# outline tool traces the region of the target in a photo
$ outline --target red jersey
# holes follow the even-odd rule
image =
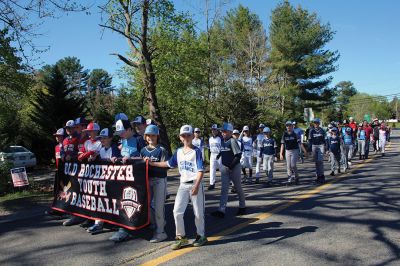
[[[63,142],[63,149],[66,157],[68,155],[74,158],[77,157],[78,151],[79,140],[77,137],[73,137],[69,136],[65,138]]]
[[[63,149],[63,145],[62,143],[58,143],[55,147],[55,158],[56,168],[58,168],[59,161],[60,161],[62,157],[64,152]]]
[[[366,135],[366,139],[369,140],[370,140],[370,137],[372,133],[373,135],[373,130],[371,126],[368,126],[363,128],[365,131]]]

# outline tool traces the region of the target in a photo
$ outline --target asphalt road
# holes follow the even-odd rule
[[[277,164],[275,175],[277,183],[274,187],[268,187],[263,183],[259,184],[245,185],[248,214],[240,217],[234,217],[238,205],[236,196],[231,194],[227,216],[223,219],[214,218],[208,214],[217,208],[219,189],[206,193],[206,230],[210,240],[209,244],[200,248],[186,248],[174,253],[169,248],[174,236],[174,226],[172,214],[173,197],[167,202],[167,232],[170,236],[169,241],[156,244],[149,243],[152,233],[150,229],[136,231],[132,240],[123,243],[115,244],[107,240],[113,232],[92,236],[78,226],[65,228],[61,225],[62,221],[51,220],[41,215],[30,219],[0,224],[0,265],[97,265],[157,263],[164,263],[168,265],[187,265],[191,264],[216,265],[318,265],[329,264],[352,265],[400,265],[400,132],[396,130],[386,157],[377,156],[365,162],[356,162],[351,173],[328,179],[329,183],[318,187],[312,181],[314,175],[312,162],[308,160],[303,164],[299,164],[301,182],[299,186],[291,187],[284,186],[285,174],[283,164]],[[189,207],[186,214],[188,236],[194,236],[194,228],[192,211]],[[169,181],[169,190],[174,196],[179,181],[174,179]],[[326,161],[325,168],[327,175],[329,167]]]

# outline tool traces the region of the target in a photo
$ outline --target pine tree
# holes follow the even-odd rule
[[[337,61],[339,56],[337,51],[331,51],[325,48],[326,44],[333,39],[334,33],[331,29],[329,24],[322,24],[315,13],[310,13],[306,10],[300,7],[294,8],[288,1],[284,1],[273,10],[271,18],[270,32],[271,54],[270,58],[273,70],[272,80],[278,85],[281,96],[281,110],[282,114],[286,113],[290,117],[297,119],[301,117],[304,107],[312,107],[318,110],[330,103],[334,95],[328,86],[332,79],[329,74],[336,70],[335,62]]]
[[[34,143],[32,149],[38,153],[39,153],[39,158],[49,159],[53,156],[52,149],[53,138],[52,135],[56,129],[64,126],[67,120],[74,119],[80,116],[84,113],[84,101],[81,99],[74,96],[73,93],[74,88],[68,88],[66,79],[61,72],[58,66],[53,66],[45,68],[47,69],[42,74],[42,80],[31,101],[33,108],[32,113],[29,115],[32,121],[38,125],[39,130],[36,134],[37,142]]]

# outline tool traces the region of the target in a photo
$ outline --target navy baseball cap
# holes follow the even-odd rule
[[[113,136],[113,132],[111,128],[106,128],[102,129],[99,135],[99,138],[112,138]]]
[[[137,116],[132,122],[134,124],[146,124],[146,119],[141,115]]]
[[[314,123],[316,123],[320,124],[320,119],[319,118],[315,118],[314,121]]]
[[[74,122],[75,122],[75,125],[88,125],[88,121],[83,117],[80,117],[76,118]]]
[[[213,124],[211,127],[211,129],[214,129],[218,130],[218,125],[217,124]]]
[[[114,121],[117,122],[115,121],[122,120],[129,120],[127,115],[124,113],[117,113],[119,114],[115,115]]]
[[[261,123],[259,126],[259,128],[265,128],[265,125]]]

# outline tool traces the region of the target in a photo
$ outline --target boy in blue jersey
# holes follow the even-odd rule
[[[310,130],[308,139],[310,145],[312,149],[313,158],[315,162],[316,170],[316,175],[317,177],[316,182],[321,184],[325,182],[324,169],[323,161],[325,152],[324,150],[326,141],[325,136],[325,132],[320,126],[320,119],[316,118],[315,120],[314,118],[314,128]]]
[[[116,135],[120,136],[121,140],[121,150],[122,162],[125,163],[130,159],[139,157],[140,155],[140,150],[139,143],[137,137],[135,137],[135,132],[132,127],[130,122],[126,120],[118,120],[116,123],[116,128],[115,135]]]
[[[158,167],[166,167],[173,168],[178,167],[180,175],[180,185],[175,199],[174,210],[174,216],[176,228],[176,240],[172,247],[174,251],[190,244],[186,237],[184,221],[184,214],[190,199],[192,202],[195,219],[195,223],[197,231],[197,236],[193,243],[193,246],[198,247],[206,244],[208,240],[205,235],[204,215],[205,203],[203,181],[202,183],[204,169],[201,152],[198,148],[194,147],[192,143],[193,137],[193,128],[189,125],[183,125],[180,130],[180,139],[184,146],[177,149],[173,156],[167,162],[149,162],[150,165]]]
[[[341,138],[338,135],[338,130],[336,127],[332,127],[330,131],[330,136],[327,137],[326,142],[327,150],[329,154],[330,158],[331,172],[330,176],[335,176],[335,170],[337,169],[338,173],[340,173],[341,172],[340,167],[341,151],[343,142]]]
[[[138,146],[138,140],[134,135],[135,133],[132,127],[130,122],[127,120],[118,120],[115,125],[116,130],[114,134],[120,136],[121,140],[121,151],[122,163],[127,163],[131,159],[140,158],[140,152]],[[121,242],[127,240],[131,237],[130,233],[125,228],[119,228],[119,230],[108,239],[115,242]]]
[[[364,160],[365,156],[366,144],[366,131],[363,127],[363,125],[361,122],[358,127],[357,134],[357,142],[359,154],[359,158],[360,160]]]
[[[154,224],[155,221],[156,228],[153,237],[150,241],[152,243],[157,243],[163,241],[168,237],[164,230],[165,226],[165,207],[167,180],[167,170],[160,172],[159,176],[151,178],[149,181],[150,182],[152,203],[151,210],[151,219]],[[168,156],[166,149],[159,144],[159,128],[155,125],[148,125],[145,130],[144,135],[145,141],[149,144],[141,150],[141,156],[146,159],[152,162],[163,162],[167,160]]]
[[[345,133],[342,137],[344,145],[343,146],[343,155],[345,167],[345,169],[349,169],[351,165],[351,160],[353,152],[353,139],[352,130],[350,127],[346,127],[345,129]]]
[[[263,131],[265,138],[262,140],[260,154],[263,158],[263,164],[264,162],[263,168],[265,169],[267,178],[267,184],[271,184],[271,183],[273,179],[273,175],[274,161],[276,157],[277,148],[277,144],[274,138],[271,137],[271,131],[269,127],[264,127]]]

